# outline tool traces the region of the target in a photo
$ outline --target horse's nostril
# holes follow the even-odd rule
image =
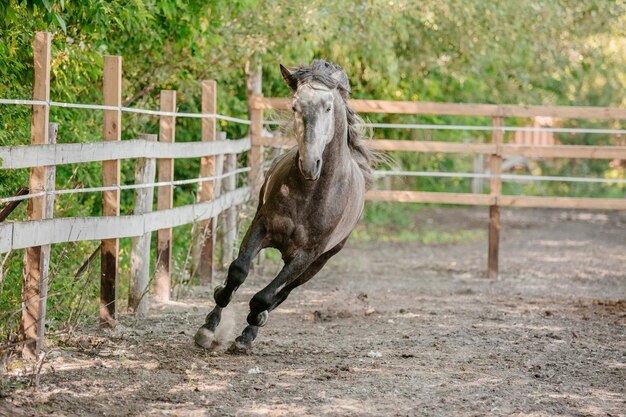
[[[321,159],[317,159],[316,162],[316,171],[319,171],[321,166]]]

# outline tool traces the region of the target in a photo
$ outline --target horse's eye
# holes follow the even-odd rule
[[[292,106],[292,110],[294,113],[297,112],[296,106],[294,106],[296,105]]]
[[[331,111],[331,107],[330,106],[326,108],[326,112],[330,112]]]

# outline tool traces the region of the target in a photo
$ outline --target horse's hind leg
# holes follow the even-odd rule
[[[295,280],[290,278],[284,286],[284,281],[279,280],[280,274],[265,288],[254,296],[250,303],[251,310],[248,316],[248,325],[237,339],[231,348],[231,351],[235,351],[246,350],[257,336],[259,327],[265,325],[270,312],[281,304],[288,296],[292,290],[308,281],[320,271],[329,259],[342,249],[347,239],[346,239],[336,246],[318,257],[315,261],[311,263],[298,275],[292,273],[291,277],[296,276]]]
[[[242,242],[238,256],[229,266],[227,278],[224,285],[217,286],[214,291],[214,298],[216,305],[213,309],[207,316],[203,325],[198,330],[194,339],[199,346],[207,348],[211,348],[214,341],[214,333],[221,319],[221,310],[228,305],[232,298],[233,294],[243,283],[247,277],[251,263],[254,258],[263,247],[265,238],[265,231],[263,223],[259,217],[255,217],[246,234]]]
[[[258,328],[263,326],[266,322],[269,314],[269,310],[277,293],[287,284],[295,278],[301,275],[311,264],[311,258],[305,254],[302,254],[298,257],[287,261],[279,273],[265,288],[254,295],[250,302],[250,312],[247,318],[248,325],[241,334],[235,341],[231,347],[231,352],[246,351],[258,334]]]
[[[312,263],[299,277],[282,288],[276,295],[268,311],[271,312],[286,300],[292,290],[307,282],[312,278],[322,269],[329,259],[340,251],[343,247],[347,239],[344,240],[336,246],[323,254]]]

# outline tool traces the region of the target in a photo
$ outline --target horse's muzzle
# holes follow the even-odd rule
[[[316,159],[313,163],[309,163],[305,162],[302,158],[299,158],[299,167],[300,171],[306,180],[312,181],[316,181],[320,177],[322,162],[320,158]]]

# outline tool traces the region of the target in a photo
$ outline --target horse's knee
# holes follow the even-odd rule
[[[259,292],[253,296],[249,303],[250,309],[253,312],[258,313],[263,311],[268,310],[272,302],[272,297],[271,297],[263,292]]]
[[[260,312],[258,312],[252,311],[248,314],[247,319],[248,324],[254,326],[261,327],[265,325],[269,316],[269,314],[268,310],[264,310]]]
[[[244,282],[248,274],[249,266],[239,258],[234,261],[231,264],[228,271],[228,283],[238,287]]]

